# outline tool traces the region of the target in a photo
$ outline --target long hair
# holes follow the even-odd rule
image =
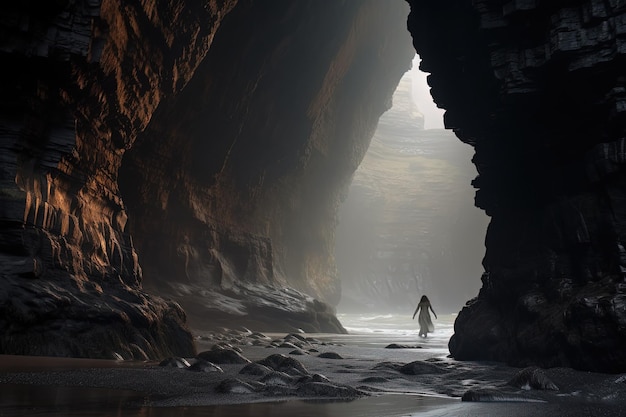
[[[425,295],[423,295],[420,300],[419,304],[426,303],[430,303],[430,302],[427,296]]]

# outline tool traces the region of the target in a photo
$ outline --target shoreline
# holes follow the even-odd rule
[[[558,415],[581,416],[592,415],[621,416],[621,404],[626,403],[626,376],[617,374],[596,374],[563,368],[545,369],[544,374],[559,387],[558,391],[516,388],[506,384],[521,370],[498,363],[462,362],[449,358],[439,339],[415,340],[411,348],[388,349],[383,345],[408,341],[407,336],[395,337],[388,334],[266,334],[263,342],[251,338],[251,333],[231,331],[221,334],[197,332],[196,342],[199,352],[210,351],[214,345],[220,344],[254,363],[276,354],[297,361],[305,371],[263,383],[261,376],[241,373],[246,363],[218,363],[221,372],[194,372],[188,369],[160,366],[158,362],[123,361],[63,358],[27,357],[0,355],[0,385],[4,394],[0,404],[3,416],[22,415],[25,409],[36,409],[39,416],[74,415],[81,410],[97,410],[105,404],[113,404],[118,416],[138,416],[148,408],[152,416],[172,416],[185,407],[193,407],[190,416],[217,407],[227,416],[252,416],[261,411],[270,415],[281,415],[286,409],[298,415],[343,415],[437,415],[478,416],[488,411],[489,415],[523,416]],[[270,344],[297,343],[298,337],[313,341],[299,351],[292,346],[277,347]],[[243,383],[227,389],[218,388],[227,380],[237,380]],[[463,395],[469,392],[477,393],[473,401],[462,401]],[[53,392],[56,403],[46,403],[45,392]],[[315,374],[325,383],[310,382]],[[377,410],[375,414],[367,414],[369,408]],[[56,414],[61,407],[64,414]],[[254,389],[245,391],[247,385]]]

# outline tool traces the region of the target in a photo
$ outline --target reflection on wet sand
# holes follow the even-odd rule
[[[190,407],[146,407],[140,405],[145,397],[141,394],[132,391],[74,387],[60,387],[41,385],[25,385],[3,384],[0,402],[0,416],[7,417],[33,415],[49,417],[76,417],[80,416],[101,417],[171,417],[175,416],[190,417],[208,416],[219,417],[249,417],[256,416],[297,417],[382,416],[395,416],[420,415],[437,410],[441,411],[443,407],[458,403],[458,400],[419,396],[387,395],[350,401],[306,401],[302,400],[250,403],[246,404]]]
[[[432,417],[447,416],[470,417],[479,416],[534,417],[550,415],[587,416],[600,415],[604,417],[623,416],[622,407],[626,398],[625,376],[584,373],[565,368],[546,369],[545,374],[560,390],[527,390],[507,384],[521,370],[496,363],[460,362],[448,357],[446,342],[452,331],[453,317],[439,317],[432,337],[418,339],[414,323],[406,317],[383,316],[342,317],[351,333],[347,335],[314,334],[316,353],[302,352],[296,356],[309,375],[319,374],[331,381],[331,385],[358,388],[365,396],[352,400],[328,400],[331,396],[327,390],[315,400],[308,390],[304,396],[294,387],[273,391],[266,385],[252,392],[223,392],[215,389],[224,379],[243,378],[258,385],[259,377],[241,374],[242,364],[222,364],[223,373],[211,372],[206,373],[160,366],[156,363],[62,358],[24,357],[0,355],[0,417],[37,415],[45,417],[110,416],[123,417],[208,416],[324,416],[328,417],[349,416],[409,416]],[[254,362],[276,354],[291,355],[292,347],[247,344],[242,337],[239,344],[245,357]],[[212,339],[198,336],[198,351],[210,349]],[[480,402],[460,401],[471,389]],[[388,344],[410,346],[402,348],[387,348]],[[337,357],[322,357],[322,353],[335,353]]]

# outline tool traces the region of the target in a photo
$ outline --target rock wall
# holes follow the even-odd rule
[[[482,290],[477,298],[470,300],[457,319],[449,350],[455,358],[506,361],[517,365],[572,366],[581,369],[615,372],[626,372],[626,296],[624,243],[626,239],[624,146],[626,131],[626,5],[619,1],[461,1],[443,2],[412,0],[409,27],[424,70],[432,73],[429,79],[435,101],[446,110],[445,125],[476,150],[474,162],[480,175],[473,182],[477,189],[475,203],[492,218],[487,233]]]
[[[184,92],[161,106],[124,160],[119,178],[129,215],[129,225],[145,272],[145,286],[180,299],[195,326],[222,324],[237,317],[237,323],[270,330],[284,310],[249,304],[250,298],[242,295],[243,288],[259,288],[276,295],[286,286],[330,305],[316,304],[297,296],[287,309],[318,318],[303,320],[298,327],[309,326],[322,331],[346,331],[329,314],[341,295],[333,254],[337,208],[353,173],[364,154],[379,117],[389,106],[390,96],[404,71],[408,70],[413,53],[410,42],[396,42],[405,36],[408,7],[402,3],[390,8],[378,1],[326,3],[310,2],[246,3],[238,6],[222,24],[207,57]],[[237,305],[236,309],[218,312],[207,301],[207,297],[228,298],[218,305]],[[261,314],[270,325],[258,323]]]
[[[289,329],[344,331],[329,306],[340,298],[332,254],[336,208],[351,175],[365,152],[377,121],[402,73],[411,65],[412,46],[394,41],[405,28],[408,6],[402,2],[391,6],[375,1],[209,1],[205,2],[82,0],[77,1],[6,3],[0,6],[2,38],[0,52],[9,72],[1,80],[0,238],[0,353],[139,358],[192,354],[194,348],[181,302],[197,325],[214,326],[236,317],[237,323],[268,324],[280,313]]]

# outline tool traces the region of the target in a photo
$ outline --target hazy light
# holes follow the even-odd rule
[[[421,60],[418,54],[413,58],[413,65],[410,71],[412,78],[413,94],[413,98],[419,110],[424,116],[424,129],[443,129],[444,127],[443,118],[444,110],[437,107],[432,98],[428,84],[426,79],[429,74],[419,70],[419,63]]]

